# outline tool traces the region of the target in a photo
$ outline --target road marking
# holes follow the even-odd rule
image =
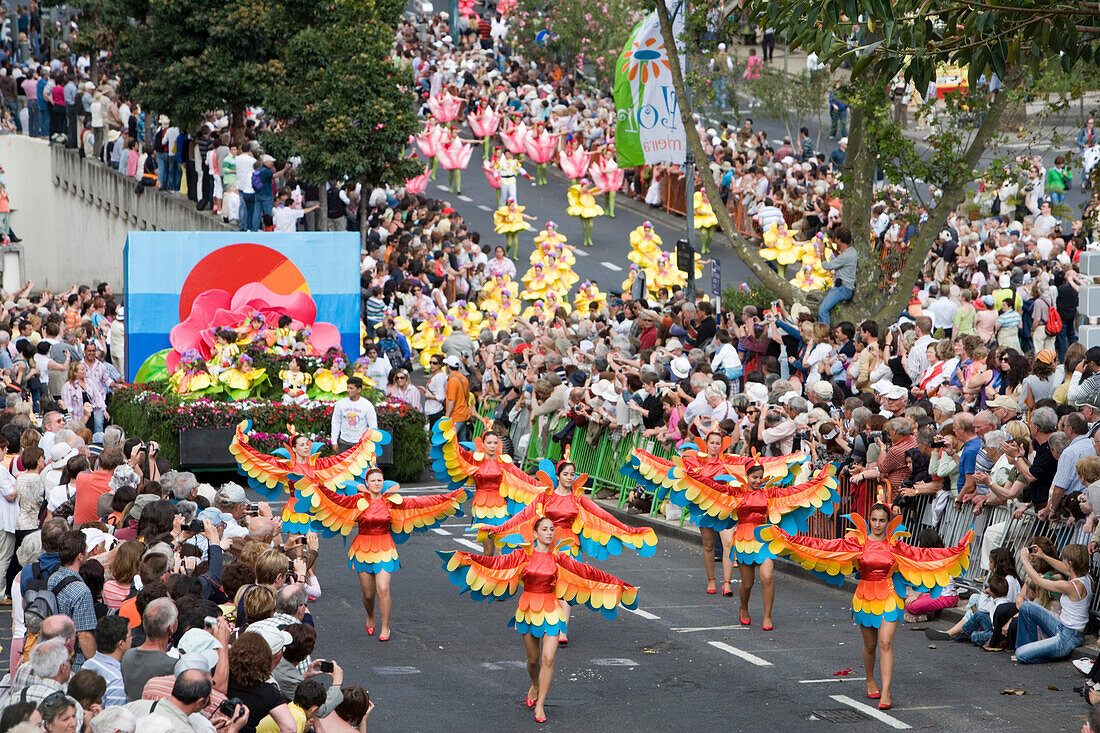
[[[640,665],[636,662],[627,658],[603,658],[599,659],[593,659],[590,663],[597,666],[622,667],[628,667],[632,668]]]
[[[437,184],[437,189],[438,189],[442,191],[449,192],[449,186],[443,185],[441,184]]]
[[[728,625],[724,626],[694,627],[670,628],[671,631],[679,633],[687,633],[703,631],[722,630],[739,630],[748,629],[749,627],[738,625]]]
[[[849,681],[854,681],[858,680],[861,681],[865,680],[865,677],[857,676],[840,676],[836,677],[821,679],[816,679],[798,680],[798,684],[808,684],[829,683]]]
[[[490,207],[484,204],[478,204],[477,207],[480,210],[487,212],[493,211],[494,210]],[[459,197],[462,198],[464,197]]]
[[[462,545],[472,549],[478,552],[478,553],[482,552],[484,548],[479,544],[463,538],[454,538],[456,542]]]
[[[588,257],[589,253],[580,249],[573,249],[574,255],[580,257]]]
[[[374,667],[374,671],[378,674],[383,675],[409,675],[420,674],[420,670],[414,667],[400,666],[384,666],[380,667]]]
[[[480,665],[485,669],[491,671],[501,671],[508,668],[526,668],[526,662],[522,661],[506,660],[508,661],[489,662],[485,662]]]
[[[660,617],[641,609],[634,609],[626,608],[626,610],[634,614],[646,619],[651,620],[659,620]]]
[[[472,202],[471,198],[465,195],[461,194],[460,193],[457,197],[457,198],[466,202]]]
[[[847,705],[896,729],[902,730],[911,728],[911,726],[869,705],[864,704],[844,695],[831,695],[830,698],[837,702]]]
[[[437,534],[445,536],[450,536],[450,532],[444,529],[436,527],[431,529],[431,531]]]
[[[608,262],[601,262],[600,264],[604,267],[612,271],[617,272],[624,270],[622,267],[616,264]]]
[[[772,663],[755,655],[722,642],[710,641],[709,644],[732,655],[743,659],[757,666],[773,666]]]
[[[453,527],[459,527],[466,528],[470,526],[465,523],[446,523],[439,526],[444,528]]]

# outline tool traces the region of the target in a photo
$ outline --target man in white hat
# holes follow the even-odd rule
[[[879,414],[885,417],[890,418],[902,416],[907,406],[908,400],[908,392],[902,387],[895,385],[891,385],[887,390],[881,393],[881,409]]]

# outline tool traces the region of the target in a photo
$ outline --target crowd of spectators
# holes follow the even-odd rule
[[[250,502],[243,487],[230,482],[217,489],[168,464],[155,443],[128,436],[109,420],[109,394],[117,380],[124,312],[106,283],[57,295],[27,288],[3,302],[0,329],[0,368],[5,384],[0,430],[0,567],[5,572],[1,604],[11,609],[10,671],[0,688],[1,729],[8,732],[27,722],[57,733],[213,732],[283,733],[364,731],[373,704],[362,687],[346,682],[339,662],[314,656],[317,633],[310,605],[322,596],[315,570],[320,553],[316,534],[286,536],[268,504]]]

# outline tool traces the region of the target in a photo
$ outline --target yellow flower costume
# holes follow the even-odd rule
[[[587,281],[582,283],[575,297],[574,306],[578,312],[583,315],[590,312],[590,304],[595,303],[601,308],[605,308],[607,305],[606,295],[599,290],[598,286],[594,283]]]
[[[219,341],[213,345],[214,354],[207,362],[207,368],[210,373],[216,376],[222,372],[232,367],[240,353],[240,348],[234,343],[223,343]]]
[[[540,299],[532,302],[523,312],[520,317],[524,322],[529,322],[532,317],[536,317],[539,324],[543,324],[553,315],[547,311],[544,301]]]
[[[504,206],[499,207],[494,213],[494,229],[499,234],[504,234],[512,257],[515,257],[518,251],[518,233],[532,228],[527,222],[523,213],[525,208],[511,201]]]
[[[181,366],[169,377],[169,382],[177,394],[186,396],[205,392],[218,384],[215,378],[205,371],[193,371],[186,369]]]
[[[323,368],[318,370],[314,373],[313,380],[316,386],[320,391],[334,395],[343,394],[347,392],[347,384],[348,376],[341,371],[333,371],[327,368]]]
[[[452,331],[452,327],[446,318],[437,314],[421,322],[419,327],[415,334],[409,339],[411,347],[418,350],[422,366],[427,369],[430,359],[433,355],[441,353],[441,343]]]
[[[662,238],[654,232],[648,220],[632,231],[629,236],[631,251],[628,255],[629,260],[643,268],[654,268],[662,252]]]
[[[265,381],[267,376],[265,368],[252,368],[252,361],[246,357],[241,357],[236,365],[219,373],[217,377],[219,382],[224,385],[227,393],[235,399],[242,399],[255,386]]]
[[[464,300],[459,300],[454,303],[448,311],[448,315],[454,322],[459,323],[467,334],[474,338],[480,333],[483,316],[476,306]]]
[[[696,191],[693,198],[694,212],[694,227],[700,231],[701,245],[701,252],[706,253],[710,252],[710,245],[713,239],[715,229],[718,225],[718,220],[704,191]]]
[[[568,203],[567,214],[580,218],[582,226],[582,244],[586,246],[593,246],[592,238],[593,220],[596,216],[603,215],[604,211],[602,207],[597,204],[594,195],[595,189],[588,189],[587,180],[583,179],[580,182],[569,187],[567,194]]]
[[[557,287],[556,276],[547,273],[541,264],[536,264],[522,277],[522,281],[526,284],[526,288],[521,292],[520,297],[525,300],[535,300],[543,298],[548,291]]]
[[[541,231],[534,239],[535,244],[540,250],[544,251],[556,244],[564,244],[568,239],[558,231],[554,222],[547,222],[546,228]]]

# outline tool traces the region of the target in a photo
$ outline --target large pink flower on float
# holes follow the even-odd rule
[[[500,0],[497,5],[497,12],[501,14],[502,17],[507,17],[509,13],[516,9],[518,4],[517,0]]]
[[[505,147],[508,150],[514,155],[520,155],[525,153],[525,143],[527,136],[527,127],[521,120],[518,124],[510,120],[506,120],[500,132],[500,136]]]
[[[556,138],[549,134],[545,129],[540,131],[530,130],[526,136],[524,143],[524,148],[527,154],[534,163],[541,164],[550,162],[553,157],[557,142]]]
[[[588,172],[597,188],[602,192],[617,191],[621,188],[623,183],[624,173],[613,158],[607,157],[603,157],[591,163]]]
[[[417,144],[422,155],[429,158],[436,157],[439,144],[443,129],[431,120],[426,122],[425,128],[416,138]]]
[[[461,139],[455,137],[445,142],[441,142],[440,146],[437,152],[438,159],[443,168],[447,170],[464,169],[468,166],[472,152],[472,146],[461,141]]]
[[[571,152],[563,151],[559,156],[559,163],[562,170],[569,179],[578,179],[584,177],[587,171],[589,164],[589,153],[582,148],[578,147]]]
[[[453,96],[448,92],[443,92],[445,93],[429,98],[428,103],[429,108],[433,116],[442,123],[448,123],[455,120],[464,101]]]
[[[423,173],[410,179],[406,179],[405,186],[406,193],[411,194],[418,194],[423,193],[426,189],[430,172],[430,168],[425,168]]]
[[[501,116],[491,106],[487,105],[479,112],[470,112],[467,116],[467,121],[473,134],[479,138],[485,138],[490,137],[496,134],[501,118]]]
[[[166,365],[170,373],[174,371],[183,353],[190,349],[198,351],[205,358],[212,356],[215,339],[214,332],[222,328],[236,328],[244,324],[255,313],[262,315],[269,327],[274,328],[281,316],[288,315],[292,320],[291,327],[297,330],[307,328],[311,330],[310,341],[315,353],[325,353],[330,347],[340,347],[340,333],[333,324],[316,321],[317,311],[315,303],[309,294],[299,291],[287,295],[276,293],[260,283],[254,282],[242,286],[232,295],[222,289],[211,289],[203,292],[194,299],[189,316],[171,329],[169,336],[173,349],[166,357]]]

